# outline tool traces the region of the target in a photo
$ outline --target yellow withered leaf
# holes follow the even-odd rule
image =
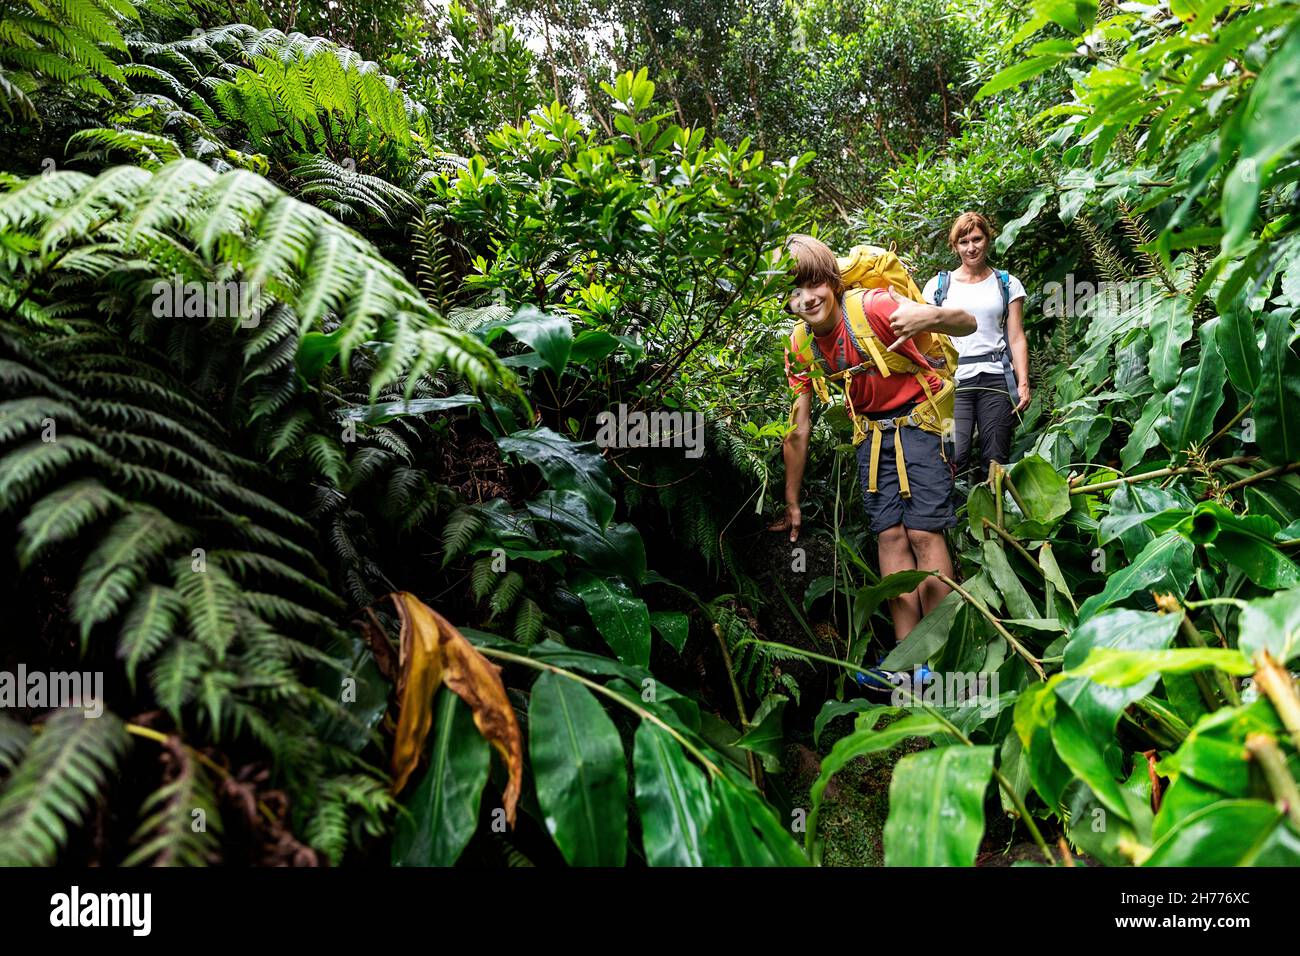
[[[469,705],[480,733],[499,751],[510,774],[503,800],[507,821],[513,827],[521,786],[523,761],[522,738],[514,712],[500,677],[500,668],[488,661],[448,620],[408,592],[396,592],[391,595],[401,618],[400,674],[398,683],[399,717],[392,759],[395,792],[399,793],[418,764],[431,724],[433,699],[439,685],[443,683]]]

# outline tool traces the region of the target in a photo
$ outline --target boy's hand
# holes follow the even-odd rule
[[[895,351],[914,336],[930,330],[932,323],[933,307],[920,303],[899,295],[892,286],[888,291],[896,307],[890,318],[891,329],[896,335],[896,341],[888,346],[888,351]]]
[[[789,541],[793,543],[797,540],[801,527],[801,510],[798,504],[787,505],[784,515],[769,527],[768,531],[790,531]]]

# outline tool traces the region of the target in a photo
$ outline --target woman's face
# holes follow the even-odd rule
[[[988,240],[982,230],[977,228],[971,230],[957,240],[956,250],[963,264],[969,267],[979,268],[983,265],[986,257]]]
[[[836,307],[835,293],[829,283],[824,282],[816,285],[797,287],[790,293],[787,303],[790,312],[798,318],[816,324],[824,321],[832,315]]]

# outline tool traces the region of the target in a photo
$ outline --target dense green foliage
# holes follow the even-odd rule
[[[8,629],[0,669],[103,673],[103,717],[7,704],[0,718],[0,862],[328,862],[798,865],[822,860],[827,784],[852,759],[928,740],[896,764],[883,843],[886,864],[972,864],[998,815],[1057,863],[1059,838],[1103,864],[1300,863],[1300,699],[1287,669],[1300,659],[1300,353],[1300,231],[1294,215],[1300,139],[1288,116],[1300,79],[1300,5],[1233,2],[1097,5],[1080,0],[762,5],[523,3],[418,15],[399,4],[214,7],[196,0],[7,3],[0,49],[0,516]],[[1002,226],[997,260],[1026,280],[1035,397],[1016,436],[1016,464],[968,488],[954,544],[962,586],[895,647],[884,602],[918,584],[918,571],[880,579],[863,523],[847,422],[834,409],[818,418],[806,480],[807,554],[760,530],[776,502],[788,399],[781,361],[780,240],[794,230],[896,246],[922,279],[948,264],[946,225],[963,208],[983,208]],[[405,673],[386,593],[419,594],[499,666],[521,729],[527,769],[517,826],[501,827],[502,768],[458,695],[440,691],[419,772],[392,793],[393,705]],[[841,696],[852,665],[887,650],[890,664],[996,680],[984,707],[906,695],[888,708]],[[701,414],[699,450],[597,447],[604,416],[620,408]],[[788,741],[816,739],[845,715],[856,721],[824,754],[806,807],[792,805],[782,774]]]

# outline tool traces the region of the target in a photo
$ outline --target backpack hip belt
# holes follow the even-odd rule
[[[858,444],[870,434],[870,445],[867,493],[879,493],[878,476],[880,456],[886,431],[894,431],[893,444],[901,498],[911,498],[911,493],[901,435],[903,428],[912,427],[944,437],[944,419],[940,417],[939,404],[952,396],[954,388],[952,382],[946,380],[938,393],[934,393],[922,379],[926,394],[907,415],[878,418],[854,416],[854,445]],[[947,462],[947,454],[940,442],[940,457]]]
[[[1005,343],[996,350],[975,355],[963,356],[959,359],[958,365],[971,365],[989,362],[998,362],[1001,366],[1002,373],[1009,397],[1010,397],[1014,406],[1019,399],[1017,378],[1010,359],[1009,351]]]

